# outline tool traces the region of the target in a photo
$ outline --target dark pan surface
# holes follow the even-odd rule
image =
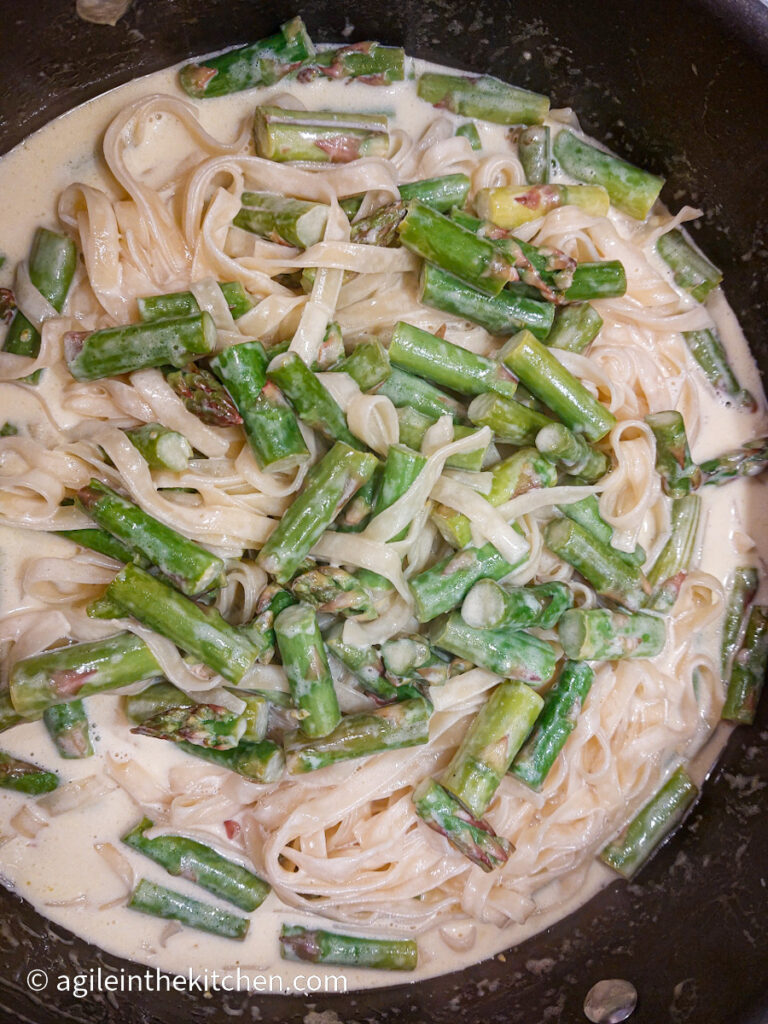
[[[585,127],[624,156],[668,177],[663,197],[674,210],[686,200],[706,209],[697,240],[725,273],[725,288],[763,369],[768,369],[768,9],[758,0],[604,0],[590,4],[562,0],[468,1],[448,0],[368,0],[358,9],[334,0],[312,0],[292,6],[231,0],[138,0],[115,28],[84,24],[74,15],[74,0],[0,0],[4,49],[0,73],[0,151],[4,151],[60,112],[117,84],[184,58],[259,38],[293,13],[302,13],[314,38],[337,41],[348,22],[354,26],[351,38],[403,44],[409,53],[466,69],[490,72],[551,95],[556,105],[573,105]],[[32,966],[72,976],[78,971],[143,973],[144,969],[102,953],[43,920],[18,898],[0,889],[0,1021],[41,1023],[263,1021],[275,1024],[351,1024],[418,1022],[441,1024],[577,1024],[587,989],[602,978],[629,978],[639,990],[639,1003],[631,1024],[767,1024],[768,1015],[768,702],[764,699],[756,726],[735,732],[686,827],[656,857],[632,886],[618,880],[578,912],[498,959],[418,986],[306,999],[218,993],[209,999],[183,993],[73,996],[52,991],[32,997],[24,981]],[[3,211],[12,210],[12,197],[2,196]]]

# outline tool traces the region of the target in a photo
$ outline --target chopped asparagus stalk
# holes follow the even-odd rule
[[[157,423],[150,423],[138,428],[126,430],[125,434],[147,462],[150,468],[165,469],[174,472],[181,472],[188,468],[189,461],[193,455],[192,446],[184,436]]]
[[[673,272],[674,279],[678,286],[690,293],[698,302],[703,302],[707,296],[722,280],[722,272],[697,250],[680,230],[673,229],[660,237],[656,244],[657,252]]]
[[[399,686],[405,678],[419,684],[442,685],[455,673],[451,662],[447,661],[444,655],[437,654],[427,640],[421,634],[412,634],[385,641],[381,646],[381,656],[389,679]]]
[[[172,706],[163,709],[132,729],[134,733],[177,742],[184,742],[203,747],[220,750],[228,750],[237,746],[245,730],[245,720],[226,708],[208,703],[196,703],[190,706]]]
[[[734,656],[741,646],[742,634],[744,630],[748,611],[757,593],[759,581],[758,569],[751,567],[738,567],[734,572],[728,595],[723,630],[721,653],[721,666],[723,678],[727,678],[728,670]]]
[[[647,606],[656,611],[667,611],[674,605],[681,585],[685,578],[694,553],[701,511],[701,498],[697,495],[687,495],[673,500],[671,511],[671,531],[670,536],[648,573],[648,582],[651,588],[651,592],[646,602]]]
[[[213,374],[207,370],[198,368],[193,365],[167,374],[166,379],[170,387],[181,399],[186,409],[195,415],[203,422],[210,425],[221,426],[239,425],[243,423],[243,418],[226,390]]]
[[[402,48],[385,46],[373,41],[364,41],[336,48],[324,50],[304,60],[295,73],[297,79],[301,82],[308,82],[319,77],[334,79],[353,78],[364,84],[373,86],[386,85],[403,80],[405,54]]]
[[[250,45],[232,50],[198,64],[186,64],[179,72],[180,85],[188,95],[198,99],[225,95],[246,89],[274,84],[291,71],[301,62],[314,56],[315,50],[300,17],[296,17],[282,25],[278,33]]]
[[[154,518],[98,480],[92,479],[88,487],[82,488],[77,494],[77,505],[101,527],[144,556],[188,596],[197,596],[222,585],[224,581],[224,561]]]
[[[490,393],[486,393],[473,399],[468,409],[468,418],[478,426],[489,426],[499,441],[516,445],[529,445],[534,442],[543,428],[553,425],[553,421],[548,417],[514,400]]]
[[[430,639],[435,646],[508,678],[513,678],[535,684],[548,682],[554,674],[557,658],[552,645],[524,631],[515,631],[503,628],[494,630],[476,629],[466,624],[458,612],[454,612],[432,628]]]
[[[361,452],[339,441],[309,473],[303,490],[287,510],[259,554],[258,563],[266,571],[273,575],[279,583],[287,582],[294,574],[314,544],[357,490],[370,479],[378,463],[374,455]]]
[[[43,714],[43,720],[47,730],[60,756],[66,759],[82,759],[92,756],[94,752],[91,740],[87,714],[82,699],[48,707]]]
[[[390,370],[389,357],[387,351],[377,339],[369,339],[357,345],[349,355],[334,366],[333,371],[346,372],[356,382],[362,391],[367,392],[378,386],[389,376]]]
[[[636,545],[632,552],[623,551],[612,546],[613,528],[602,517],[599,510],[599,503],[596,495],[591,495],[584,499],[565,505],[559,505],[558,509],[563,515],[577,523],[594,536],[602,543],[612,547],[615,553],[631,565],[642,566],[646,558],[646,553],[640,545]]]
[[[552,328],[546,339],[547,347],[566,350],[579,353],[584,352],[598,334],[603,323],[602,318],[590,304],[586,302],[563,306],[556,312]]]
[[[519,159],[523,167],[527,183],[536,185],[548,184],[551,170],[551,150],[550,131],[549,127],[542,125],[534,125],[517,132],[517,143]]]
[[[563,465],[574,476],[587,483],[592,483],[600,479],[610,468],[610,459],[605,453],[595,449],[580,435],[573,432],[561,423],[550,423],[537,432],[535,439],[537,449],[544,455],[553,461]]]
[[[59,779],[56,773],[49,771],[29,762],[20,759],[0,750],[0,788],[11,790],[29,795],[39,795],[56,789],[59,783]]]
[[[405,202],[415,199],[440,212],[445,212],[456,206],[461,206],[466,202],[470,188],[470,179],[466,174],[457,173],[434,178],[405,183],[399,185],[400,198]]]
[[[280,939],[281,958],[291,960],[389,970],[415,970],[418,959],[418,948],[416,940],[371,938],[343,935],[322,930],[283,924]]]
[[[510,186],[482,189],[475,195],[475,205],[479,215],[506,230],[512,230],[527,222],[543,216],[551,210],[573,204],[593,216],[606,216],[610,207],[610,195],[601,185],[533,185],[529,186]]]
[[[494,466],[491,471],[492,475],[491,490],[487,496],[491,505],[497,506],[529,490],[555,486],[557,482],[557,471],[551,462],[532,447],[524,447]]]
[[[121,707],[127,718],[134,724],[138,725],[172,707],[194,707],[196,701],[182,690],[166,680],[162,680],[151,685],[137,694],[124,695],[121,699]]]
[[[670,410],[647,415],[645,421],[653,432],[656,442],[656,468],[662,479],[662,485],[665,493],[675,499],[690,493],[698,487],[701,481],[701,471],[692,461],[682,414],[676,411]]]
[[[274,193],[244,191],[241,197],[242,207],[232,222],[236,226],[270,240],[305,249],[321,241],[325,233],[329,209],[326,204],[295,199]]]
[[[39,716],[31,716],[27,717],[19,714],[14,707],[9,690],[0,691],[0,733],[32,719]]]
[[[490,804],[498,787],[532,728],[543,706],[543,699],[528,686],[517,679],[499,685],[473,721],[451,761],[438,780],[440,785],[451,794],[476,817],[480,817]]]
[[[469,518],[445,505],[438,503],[434,503],[430,511],[430,520],[434,524],[445,541],[457,550],[464,548],[471,544],[472,538],[472,527]]]
[[[513,848],[507,840],[497,835],[488,823],[473,816],[450,794],[435,781],[429,778],[422,781],[413,793],[413,800],[417,815],[430,827],[442,835],[467,858],[487,872],[502,866],[507,860]]]
[[[502,124],[537,124],[543,122],[549,111],[549,100],[546,96],[512,86],[492,76],[469,76],[427,72],[419,77],[417,87],[419,97],[436,106],[466,117],[476,118]]]
[[[381,657],[373,647],[360,647],[345,643],[342,638],[342,629],[338,627],[331,630],[325,637],[326,647],[353,675],[359,689],[378,703],[387,703],[398,699],[398,687],[386,678]]]
[[[397,230],[406,213],[405,203],[398,202],[380,207],[366,217],[358,219],[352,223],[350,231],[350,241],[354,243],[386,247],[390,247],[398,244],[399,238]]]
[[[49,707],[111,689],[132,684],[161,674],[159,665],[143,640],[128,631],[100,639],[49,650],[19,661],[13,666],[9,684],[11,700],[16,711],[26,718],[38,717]]]
[[[14,437],[19,435],[19,428],[14,424],[9,421],[5,421],[0,428],[0,437]]]
[[[322,111],[291,110],[272,106],[256,107],[254,122],[254,138],[257,156],[281,162],[296,160],[329,163],[346,163],[362,157],[387,157],[390,145],[387,118],[381,115]]]
[[[300,723],[300,728],[305,737],[312,740],[328,736],[339,724],[341,716],[325,649],[314,609],[309,604],[298,604],[284,609],[275,619],[275,632],[277,643],[295,704],[303,714]]]
[[[762,474],[768,466],[768,438],[763,437],[744,443],[740,448],[704,462],[700,466],[705,484],[718,486],[740,477],[749,477]]]
[[[177,744],[178,748],[187,753],[235,773],[252,782],[260,784],[269,784],[277,782],[282,778],[285,768],[285,757],[282,747],[268,739],[258,742],[241,741],[237,747],[227,750],[219,750],[199,746],[183,741]]]
[[[531,627],[545,629],[554,627],[562,616],[573,604],[573,593],[564,583],[555,582],[534,586],[505,589],[498,583],[490,579],[482,579],[475,584],[465,598],[461,608],[461,616],[468,625],[476,629],[525,629]]]
[[[426,464],[426,457],[402,444],[390,446],[384,466],[378,491],[372,511],[373,516],[378,515],[389,507],[405,493],[415,481]],[[408,533],[407,527],[390,539],[395,541],[402,540]]]
[[[463,410],[459,402],[445,394],[437,388],[420,378],[397,368],[392,368],[386,379],[376,387],[375,392],[389,398],[397,408],[403,407],[411,409],[434,420],[443,415],[449,415],[455,420],[460,419]]]
[[[214,608],[204,608],[177,591],[167,583],[136,566],[128,564],[108,586],[106,596],[144,625],[166,637],[231,682],[237,684],[258,657],[258,650],[244,632],[226,622]]]
[[[644,806],[630,823],[621,837],[608,845],[600,855],[603,861],[626,878],[631,878],[681,820],[698,794],[698,789],[683,768],[679,767],[661,788]]]
[[[418,620],[423,623],[455,608],[461,603],[470,589],[479,579],[486,578],[498,580],[510,573],[514,567],[507,562],[490,543],[480,548],[467,548],[452,555],[410,579],[409,586],[414,598]]]
[[[350,573],[340,567],[326,566],[314,569],[295,577],[291,584],[291,590],[298,601],[306,603],[321,612],[335,614],[356,619],[360,621],[368,621],[378,617],[370,592]]]
[[[268,584],[260,594],[256,604],[254,618],[241,628],[259,651],[258,660],[266,665],[271,661],[275,653],[276,640],[274,630],[274,619],[285,608],[297,602],[293,594],[276,584]]]
[[[361,443],[350,431],[343,411],[327,389],[296,353],[287,352],[272,363],[267,371],[267,378],[276,385],[287,398],[300,418],[311,427],[330,440],[342,441],[354,448],[361,448]]]
[[[752,394],[740,385],[728,360],[722,341],[714,328],[701,330],[683,332],[683,336],[691,354],[700,367],[716,394],[728,404],[749,412],[755,411],[757,404]]]
[[[531,788],[540,791],[557,757],[570,734],[574,729],[582,707],[594,680],[594,671],[584,662],[565,661],[555,684],[544,697],[544,705],[531,734],[513,761],[511,773]]]
[[[381,472],[381,465],[375,468],[374,474],[366,483],[362,485],[342,511],[337,521],[336,529],[341,532],[359,532],[363,530],[369,521],[374,505],[378,489]]]
[[[429,416],[408,405],[397,407],[399,426],[399,442],[417,452],[421,449],[426,432],[434,423],[438,417]],[[494,451],[492,444],[483,442],[475,449],[451,456],[445,461],[446,468],[463,469],[476,472],[483,468],[487,459]],[[454,424],[453,429],[453,440],[458,440],[477,432],[473,428]]]
[[[200,313],[200,307],[192,291],[179,292],[137,298],[137,308],[142,321],[151,321],[183,317]],[[234,319],[237,319],[253,308],[254,303],[240,282],[219,282],[220,288]]]
[[[656,656],[663,649],[666,637],[664,622],[660,617],[639,613],[629,614],[611,611],[604,608],[572,609],[564,614],[558,623],[558,635],[566,657],[580,661],[610,661],[627,658],[648,658]]]
[[[658,197],[664,183],[663,179],[603,151],[579,138],[567,128],[557,134],[554,145],[555,156],[566,173],[582,181],[603,186],[616,207],[636,219],[644,220]]]
[[[340,326],[337,322],[332,321],[327,326],[311,369],[317,372],[321,372],[332,369],[345,357],[345,351],[342,332]],[[276,345],[269,349],[268,355],[273,358],[285,353],[276,351]],[[288,351],[289,342],[284,351]]]
[[[215,349],[217,333],[215,323],[208,312],[180,318],[145,322],[126,326],[114,327],[88,333],[70,332],[64,337],[64,351],[69,370],[75,379],[81,381],[93,380],[130,372],[140,369],[170,364],[177,367],[183,367],[198,356],[210,354]]]
[[[248,931],[250,921],[217,907],[205,903],[151,882],[142,878],[132,893],[127,905],[131,909],[168,920],[174,920],[191,927],[223,937],[243,941]]]
[[[105,530],[94,528],[86,528],[66,531],[57,531],[58,535],[66,538],[79,545],[124,563],[132,561],[145,567],[149,566],[149,561],[142,554],[116,538]]]
[[[468,140],[473,151],[480,151],[482,148],[482,144],[477,127],[472,120],[463,124],[457,128],[455,133],[457,137],[463,137]]]
[[[726,698],[721,717],[727,720],[751,725],[754,721],[768,666],[768,608],[754,605],[749,615],[743,644],[734,656]]]

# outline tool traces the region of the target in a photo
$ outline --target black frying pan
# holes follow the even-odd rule
[[[1,0],[0,153],[51,118],[114,85],[188,57],[262,37],[295,12],[302,14],[314,39],[337,42],[347,22],[355,26],[351,37],[404,45],[409,53],[473,71],[486,71],[550,95],[555,105],[573,105],[586,128],[624,156],[668,178],[662,197],[676,210],[683,196],[708,211],[696,240],[725,272],[725,288],[763,369],[768,368],[768,8],[759,0],[469,0],[370,0],[356,6],[333,0],[308,0],[294,4],[250,0],[137,0],[115,28],[85,24],[74,15],[75,0]],[[209,999],[180,993],[71,996],[51,990],[33,997],[23,981],[30,967],[44,967],[52,975],[94,969],[139,974],[143,969],[109,956],[45,921],[20,899],[0,889],[0,1020],[38,1024],[257,1020],[273,1024],[408,1023],[444,1024],[573,1024],[584,1021],[582,1002],[590,986],[602,978],[629,978],[640,992],[633,1024],[767,1024],[768,1014],[768,700],[764,700],[755,727],[736,730],[688,823],[630,885],[618,880],[572,916],[497,959],[433,981],[344,996],[286,997],[218,993]],[[12,196],[2,196],[4,215],[14,206]]]

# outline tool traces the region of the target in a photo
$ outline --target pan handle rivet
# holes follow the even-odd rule
[[[637,991],[631,982],[621,979],[606,979],[595,984],[589,991],[584,1001],[584,1013],[588,1020],[594,1024],[619,1024],[629,1018],[634,1011],[637,1003]]]

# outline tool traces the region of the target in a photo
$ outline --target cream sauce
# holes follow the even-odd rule
[[[126,887],[95,850],[95,844],[107,842],[119,847],[119,837],[137,822],[139,812],[127,794],[117,786],[91,805],[56,816],[43,815],[44,825],[32,840],[16,833],[9,819],[29,802],[23,796],[0,790],[0,870],[4,883],[29,900],[42,914],[110,952],[172,972],[234,971],[279,976],[284,991],[296,987],[296,975],[323,974],[325,968],[279,961],[277,935],[283,921],[318,926],[318,919],[285,907],[273,893],[254,915],[249,935],[242,945],[185,928],[168,937],[168,924],[125,908]],[[56,198],[73,180],[114,189],[99,153],[101,136],[115,114],[135,99],[158,91],[181,96],[172,70],[127,84],[69,113],[34,135],[0,161],[0,194],[14,195],[14,216],[0,224],[0,248],[7,257],[0,284],[10,286],[14,264],[26,258],[36,225],[56,225]],[[467,966],[519,942],[572,910],[615,876],[595,860],[573,896],[564,898],[558,884],[536,895],[539,909],[525,924],[499,928],[468,922],[435,928],[419,938],[420,966],[414,974],[404,975],[330,967],[324,973],[345,977],[347,988],[378,986],[431,976]],[[162,789],[170,768],[189,760],[171,744],[130,734],[113,695],[88,698],[97,755],[86,760],[60,762],[41,723],[23,725],[2,735],[2,747],[12,754],[54,767],[65,781],[109,775],[108,755],[118,764],[130,757],[144,766]],[[706,520],[700,567],[724,582],[736,563],[765,560],[768,549],[764,520],[766,483],[741,481],[705,494]],[[301,86],[280,84],[259,94],[261,102],[290,93],[308,108],[348,108],[396,114],[399,125],[417,137],[434,117],[434,109],[418,100],[410,82],[377,89],[319,80]],[[72,546],[59,538],[2,528],[2,607],[6,613],[31,602],[21,594],[20,577],[31,559],[45,555],[67,555]],[[757,433],[765,412],[747,416],[724,409],[701,387],[702,429],[693,456],[702,459]],[[128,155],[133,171],[145,169],[150,149],[156,173],[165,169],[162,153],[174,164],[187,139],[172,119],[157,117]],[[234,139],[257,101],[253,92],[197,104],[201,124],[217,138]],[[758,374],[736,321],[722,295],[708,301],[741,379],[756,395],[762,393]],[[32,394],[0,384],[0,422],[7,419],[35,426],[40,410]],[[183,879],[172,879],[153,862],[122,848],[136,873],[199,898],[206,895]],[[728,731],[719,729],[696,769],[701,778],[715,758]],[[506,149],[504,128],[479,125],[487,149]],[[222,826],[210,826],[210,842],[232,856]],[[714,653],[720,642],[715,630],[701,644]]]

